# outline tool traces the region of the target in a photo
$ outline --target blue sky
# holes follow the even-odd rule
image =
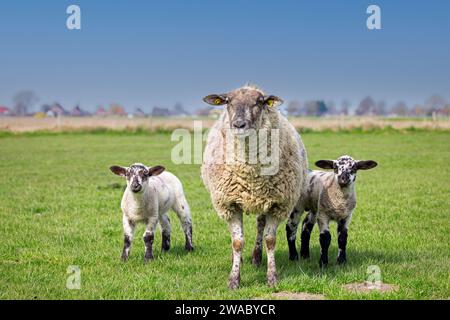
[[[131,110],[138,106],[149,112],[154,105],[171,106],[179,101],[189,108],[202,107],[201,98],[207,94],[231,90],[249,81],[259,85],[268,92],[289,100],[325,99],[339,102],[348,98],[354,105],[367,95],[393,103],[402,100],[410,104],[423,102],[426,98],[436,93],[450,99],[450,1],[442,0],[420,1],[359,1],[293,1],[229,0],[107,1],[93,0],[70,1],[60,0],[32,1],[0,1],[0,105],[12,106],[12,97],[18,90],[31,89],[40,97],[39,104],[57,101],[70,108],[79,103],[84,108],[91,110],[116,101]],[[81,6],[82,30],[69,31],[66,27],[66,9],[71,3]],[[381,6],[382,30],[369,31],[366,27],[366,9],[371,3]]]

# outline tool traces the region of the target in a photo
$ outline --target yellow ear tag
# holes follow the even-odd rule
[[[218,105],[221,104],[222,100],[219,98],[218,98],[214,100],[214,104]]]
[[[274,103],[274,100],[272,99],[268,100],[267,101],[267,105],[268,103],[269,107],[272,107]]]

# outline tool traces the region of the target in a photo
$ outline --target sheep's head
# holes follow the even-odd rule
[[[127,185],[133,193],[137,193],[141,192],[146,186],[146,182],[150,176],[154,176],[158,175],[163,172],[165,168],[161,166],[149,167],[139,163],[135,163],[129,167],[111,166],[110,169],[114,174],[125,177],[127,181]]]
[[[246,86],[225,94],[213,94],[206,96],[203,100],[207,103],[215,106],[226,105],[226,111],[228,114],[230,128],[235,135],[246,135],[251,129],[256,130],[260,129],[262,114],[270,108],[275,108],[283,103],[282,99],[272,95],[266,95],[258,88],[251,86]]]
[[[356,175],[358,170],[366,170],[371,169],[377,166],[376,162],[372,160],[355,160],[349,156],[345,155],[340,157],[336,160],[320,160],[315,163],[317,167],[325,169],[333,169],[335,174],[337,175],[338,182],[341,187],[346,187],[352,184],[356,179]]]

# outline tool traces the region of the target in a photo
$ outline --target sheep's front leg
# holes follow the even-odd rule
[[[145,264],[154,258],[153,252],[153,248],[154,236],[158,222],[158,217],[156,216],[157,217],[152,217],[148,218],[146,229],[143,236],[143,240],[145,245],[145,254],[144,258]]]
[[[318,218],[318,224],[320,232],[320,243],[321,247],[319,265],[321,268],[325,268],[328,264],[328,249],[330,245],[331,239],[331,235],[329,231],[329,219],[327,216],[323,216]]]
[[[277,282],[277,276],[275,258],[276,236],[277,230],[280,220],[272,215],[268,214],[266,218],[266,223],[264,235],[265,239],[267,255],[267,282],[269,286],[274,286]]]
[[[350,216],[349,218],[338,221],[337,231],[338,235],[338,246],[339,250],[338,252],[337,263],[340,264],[344,264],[346,261],[346,249],[348,233],[348,225],[350,221]]]
[[[288,244],[289,252],[289,258],[291,261],[298,260],[298,255],[296,247],[296,237],[299,223],[301,214],[300,211],[295,208],[294,208],[286,225],[286,235]]]
[[[263,240],[264,229],[266,224],[266,216],[264,215],[259,215],[257,219],[257,234],[256,238],[255,245],[252,256],[252,263],[257,266],[259,266],[260,265],[262,260]]]
[[[315,213],[311,211],[308,214],[305,218],[302,224],[301,243],[301,247],[300,254],[302,258],[306,259],[310,257],[310,252],[309,248],[310,240],[311,233],[316,222],[316,217]]]
[[[232,265],[232,269],[229,278],[229,285],[228,283],[230,289],[237,289],[240,284],[240,272],[242,253],[244,245],[243,222],[243,216],[242,212],[233,214],[228,222],[229,229],[231,234],[232,242],[232,250],[233,254]]]
[[[135,227],[135,223],[131,221],[124,215],[123,216],[123,220],[124,240],[124,245],[121,257],[122,261],[127,261],[130,251],[133,238],[133,235]]]

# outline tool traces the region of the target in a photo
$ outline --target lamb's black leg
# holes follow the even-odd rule
[[[124,245],[121,258],[123,262],[124,261],[128,261],[127,260],[129,256],[129,253],[131,245],[131,237],[128,235],[124,235]]]
[[[132,221],[128,220],[128,219],[124,214],[123,218],[124,238],[124,244],[122,253],[121,257],[122,261],[127,261],[127,260],[129,256],[132,243],[133,239],[133,235],[135,227],[135,223]]]
[[[294,209],[290,216],[290,217],[286,225],[286,235],[288,244],[289,252],[289,258],[291,261],[298,260],[298,253],[297,251],[295,241],[296,243],[296,236],[298,228],[298,226],[300,218],[300,212],[296,209]]]
[[[346,249],[348,233],[347,225],[347,221],[345,220],[340,220],[338,223],[338,229],[337,227],[338,237],[338,246],[339,250],[337,259],[337,263],[340,264],[344,264],[346,261]]]
[[[328,230],[324,230],[320,235],[321,254],[320,257],[319,265],[321,268],[325,268],[328,264],[328,249],[330,245],[331,239],[331,235],[329,231]]]
[[[154,234],[152,234],[146,233],[143,238],[145,246],[145,253],[144,260],[146,263],[154,258],[153,254],[153,250]]]
[[[313,229],[315,221],[312,219],[313,215],[313,213],[309,213],[307,217],[304,220],[302,225],[301,242],[300,256],[305,259],[309,258],[310,256],[310,252],[309,248],[310,240],[311,233]]]

